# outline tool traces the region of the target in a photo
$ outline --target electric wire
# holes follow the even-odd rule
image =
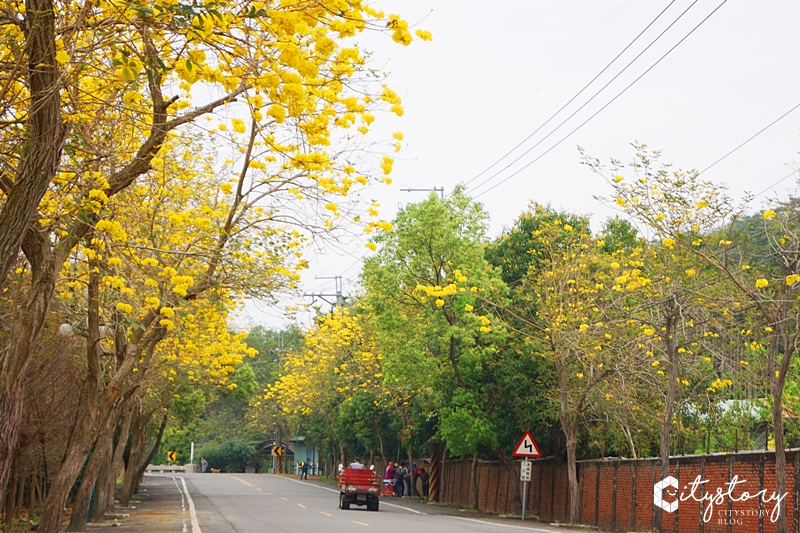
[[[564,63],[555,72],[509,115],[483,137],[445,166],[428,177],[424,182],[426,183],[440,174],[469,154],[511,119],[524,107],[545,87],[567,66],[571,63],[574,58],[593,40],[617,15],[631,0],[626,0],[596,32]]]
[[[771,189],[797,173],[798,171],[797,169],[793,169],[790,173],[775,182],[764,189],[760,192],[754,195],[753,198],[756,198],[762,195]]]
[[[800,107],[800,102],[782,115],[766,126],[746,140],[718,159],[699,172],[698,175],[705,172],[744,146],[757,137],[762,133],[774,125]]]
[[[704,18],[687,34],[664,54],[652,65],[597,111],[544,152],[526,164],[522,167],[489,188],[475,195],[476,199],[492,190],[518,174],[543,157],[570,137],[609,106],[627,91],[643,77],[648,73],[690,36],[703,24],[725,4],[728,0],[723,0],[711,13]],[[497,175],[495,175],[482,182],[474,188],[479,188],[487,183]]]
[[[480,177],[502,161],[515,151],[543,128],[576,99],[626,52],[653,24],[657,22],[662,15],[674,4],[675,0],[672,0],[643,30],[598,73],[587,83],[569,100],[564,104],[543,123],[530,134],[488,167],[472,178],[464,184],[467,185]],[[634,61],[660,38],[666,30],[665,30],[653,41],[630,63],[618,74],[610,81],[613,81],[629,67],[633,61]],[[679,20],[689,9],[696,4],[698,0],[695,0],[667,29],[667,30]],[[588,101],[590,102],[598,94],[596,94]],[[602,92],[608,84],[601,89]]]

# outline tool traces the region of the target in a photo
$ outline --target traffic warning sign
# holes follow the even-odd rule
[[[542,455],[530,432],[531,431],[526,431],[522,438],[517,445],[512,455],[515,457],[534,458],[542,457]]]
[[[393,484],[391,483],[387,483],[381,492],[381,495],[388,496],[394,496]]]

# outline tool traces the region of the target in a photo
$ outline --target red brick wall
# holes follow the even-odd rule
[[[581,500],[580,523],[606,530],[625,532],[651,530],[653,502],[653,485],[660,480],[658,459],[635,460],[599,460],[578,462],[579,495]],[[735,475],[742,482],[734,488],[734,497],[746,492],[754,494],[765,488],[767,497],[776,491],[774,452],[744,452],[742,453],[671,457],[670,475],[678,479],[681,492],[688,496],[691,491],[689,484],[698,476],[709,481],[694,493],[700,498],[709,491],[716,493],[717,488],[727,491],[727,484]],[[758,497],[747,501],[714,503],[709,521],[702,520],[707,504],[690,499],[681,502],[674,513],[661,512],[664,530],[676,533],[776,533],[776,526],[769,518],[775,502],[762,503]],[[550,458],[533,461],[532,475],[528,490],[526,515],[550,522],[567,522],[569,518],[569,500],[566,465]],[[480,510],[505,514],[515,514],[511,483],[519,483],[520,498],[524,487],[519,480],[519,462],[514,463],[514,474],[510,480],[508,470],[498,461],[479,461],[477,471],[479,491],[478,506]],[[443,466],[442,501],[457,505],[468,505],[470,500],[469,485],[471,460],[450,460]],[[800,461],[800,450],[788,450],[787,455],[787,486],[786,509],[790,533],[800,533],[800,509],[796,510],[800,487],[796,470]],[[727,523],[730,515],[733,523]]]

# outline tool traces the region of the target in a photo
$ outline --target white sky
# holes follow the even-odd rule
[[[663,152],[662,160],[684,169],[708,166],[800,102],[800,2],[781,0],[728,0],[688,38],[624,94],[552,151],[491,191],[485,191],[543,153],[616,96],[715,9],[724,0],[676,0],[642,37],[573,103],[509,157],[469,185],[492,216],[492,236],[513,222],[531,200],[581,214],[591,213],[597,225],[614,213],[593,198],[610,192],[602,180],[580,163],[577,145],[606,163],[611,158],[629,161],[633,154],[630,143],[637,140]],[[401,193],[400,188],[444,186],[447,194],[457,183],[470,181],[540,126],[623,50],[670,2],[666,0],[504,0],[492,2],[468,0],[388,0],[375,3],[387,13],[399,13],[417,28],[430,30],[435,40],[402,47],[380,33],[359,38],[362,45],[374,51],[373,66],[392,73],[388,83],[403,99],[405,116],[378,116],[380,132],[403,131],[408,146],[396,156],[392,185],[369,191],[382,203],[381,218],[392,219],[398,205],[423,199],[425,193]],[[728,183],[733,194],[759,193],[789,174],[799,148],[800,113],[798,109],[704,174],[705,179]],[[334,292],[333,280],[314,279],[318,276],[344,275],[345,294],[355,291],[364,244],[355,242],[338,250],[315,251],[302,285],[305,292]],[[582,105],[689,7],[685,15],[602,93],[540,145],[482,187],[474,188],[536,143]],[[281,310],[253,303],[242,314],[239,323],[279,326]],[[791,177],[773,188],[778,195],[794,184]],[[757,197],[753,207],[759,207],[769,193]]]

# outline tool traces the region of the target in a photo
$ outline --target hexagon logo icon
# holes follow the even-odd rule
[[[676,496],[679,483],[677,479],[671,476],[668,476],[654,485],[654,505],[670,513],[675,512],[678,508],[679,501],[677,499],[673,502],[669,503],[663,500],[664,490],[667,487],[673,487],[676,491]]]

